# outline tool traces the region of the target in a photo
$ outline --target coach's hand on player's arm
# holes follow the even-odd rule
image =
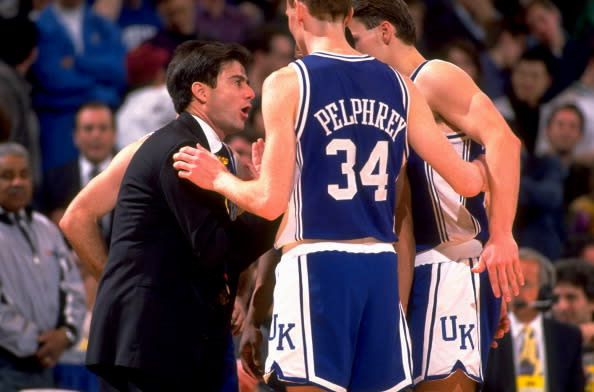
[[[520,265],[518,254],[518,247],[511,232],[507,234],[501,233],[490,233],[490,237],[485,246],[481,254],[478,265],[472,269],[472,272],[480,273],[487,269],[489,278],[493,291],[494,295],[498,298],[503,295],[503,299],[507,302],[512,301],[512,295],[518,295],[520,286],[524,285],[524,277]]]

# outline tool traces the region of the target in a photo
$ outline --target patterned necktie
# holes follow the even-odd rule
[[[542,369],[542,365],[539,354],[538,342],[535,337],[535,332],[533,328],[527,325],[522,329],[522,342],[519,357],[519,375],[538,376],[543,374]]]
[[[229,149],[224,143],[221,148],[216,154],[219,158],[219,159],[227,168],[232,174],[236,175],[236,169],[235,162]],[[225,205],[231,221],[235,220],[237,216],[237,205],[225,197]]]

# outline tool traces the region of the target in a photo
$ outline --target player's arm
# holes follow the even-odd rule
[[[438,130],[433,115],[426,101],[410,79],[404,77],[409,92],[410,100],[408,120],[408,141],[421,158],[436,170],[450,185],[456,193],[468,197],[477,195],[483,188],[485,181],[481,162],[466,162],[457,154],[442,132]]]
[[[400,300],[404,311],[406,313],[412,282],[414,270],[415,245],[411,206],[411,199],[410,186],[405,165],[401,170],[396,187],[397,196],[395,230],[398,237],[398,241],[394,246],[398,256],[398,272]]]
[[[249,181],[242,181],[227,171],[215,156],[200,146],[196,148],[184,147],[174,157],[174,167],[179,170],[179,177],[188,179],[200,187],[221,193],[242,208],[270,220],[277,219],[287,207],[294,176],[296,143],[294,127],[299,97],[299,87],[296,73],[291,67],[286,67],[269,75],[263,86],[262,105],[263,118],[266,131],[266,147],[263,154],[259,178]]]
[[[59,224],[62,230],[77,254],[93,276],[99,281],[107,259],[107,250],[97,222],[104,215],[112,210],[115,206],[122,179],[132,157],[144,140],[143,138],[127,146],[116,155],[108,167],[89,182],[78,194],[69,205]]]
[[[483,272],[487,267],[494,293],[498,298],[502,293],[507,301],[511,300],[510,285],[512,293],[518,295],[518,286],[523,284],[523,275],[519,265],[518,248],[512,234],[512,229],[518,198],[520,171],[520,156],[521,144],[491,101],[463,70],[449,63],[441,62],[432,62],[429,69],[421,74],[415,83],[427,100],[430,107],[444,118],[448,124],[463,132],[475,141],[483,145],[487,151],[485,155],[487,179],[489,190],[489,230],[490,236],[475,272]],[[452,91],[452,84],[457,88]]]

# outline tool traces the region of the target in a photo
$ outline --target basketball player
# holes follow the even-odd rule
[[[411,82],[384,64],[351,48],[345,38],[344,30],[352,15],[351,0],[287,0],[289,26],[298,47],[306,56],[269,76],[264,84],[262,100],[266,142],[259,178],[251,181],[235,180],[212,154],[201,148],[184,148],[174,156],[179,175],[202,187],[222,193],[241,207],[272,220],[284,213],[276,244],[284,252],[277,267],[273,314],[266,367],[266,379],[282,381],[289,391],[401,391],[412,384],[408,332],[398,294],[397,256],[392,245],[396,240],[394,229],[396,193],[396,181],[407,158],[409,143],[443,175],[460,194],[474,196],[484,186],[480,166],[462,160],[438,130],[426,102]]]
[[[475,391],[478,383],[482,382],[489,348],[496,331],[501,304],[497,299],[503,294],[505,300],[510,302],[512,292],[517,295],[518,285],[524,282],[519,263],[517,246],[512,236],[512,226],[518,194],[520,144],[491,102],[479,89],[468,75],[455,65],[439,60],[426,61],[415,47],[415,25],[404,0],[353,0],[355,15],[349,26],[356,48],[385,62],[412,79],[429,104],[440,127],[461,157],[468,160],[475,159],[485,148],[490,194],[489,224],[482,197],[466,198],[456,193],[431,166],[413,150],[406,167],[411,188],[412,214],[416,251],[414,279],[407,310],[411,331],[416,391]]]

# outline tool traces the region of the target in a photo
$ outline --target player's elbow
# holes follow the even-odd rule
[[[67,209],[62,217],[59,221],[58,223],[59,227],[67,237],[69,232],[70,233],[74,226],[75,219],[73,219],[72,215],[73,215],[71,210]]]

